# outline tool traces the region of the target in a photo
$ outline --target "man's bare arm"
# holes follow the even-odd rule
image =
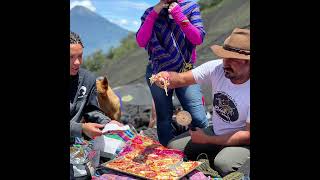
[[[227,146],[238,145],[250,145],[250,123],[247,123],[246,128],[246,130],[240,131],[235,132],[235,133],[218,136],[209,136],[208,141],[211,144],[215,144]]]
[[[212,136],[205,134],[203,130],[199,128],[196,128],[196,131],[189,131],[191,136],[192,141],[193,143],[206,144],[213,144],[226,146],[241,145],[250,145],[250,123],[247,123],[246,128],[245,130],[239,131],[232,133],[224,135],[220,135]]]
[[[192,71],[182,72],[184,73],[170,72],[164,71],[157,74],[157,78],[155,82],[159,87],[164,88],[164,82],[166,79],[169,83],[169,85],[167,87],[171,89],[175,88],[182,87],[194,84],[196,84],[196,82],[193,76]]]

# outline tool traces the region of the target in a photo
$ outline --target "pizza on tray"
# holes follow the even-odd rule
[[[145,136],[137,135],[131,142],[127,144],[125,148],[119,154],[117,158],[104,164],[108,168],[125,173],[133,175],[147,179],[178,179],[188,174],[189,173],[201,164],[201,162],[195,161],[184,162],[183,159],[184,155],[182,151],[167,148],[163,146],[157,142]]]

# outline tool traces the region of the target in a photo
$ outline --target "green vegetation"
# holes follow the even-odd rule
[[[199,0],[199,1],[198,3],[202,12],[204,10],[210,8],[220,3],[222,0]]]
[[[82,67],[94,73],[96,73],[105,65],[106,61],[106,56],[107,55],[103,54],[102,50],[99,50],[95,52],[87,57],[82,65]]]
[[[135,38],[135,33],[130,33],[128,36],[121,41],[121,45],[119,47],[115,48],[111,48],[108,53],[107,56],[107,58],[114,60],[114,59],[118,59],[132,51],[133,49],[137,49],[138,47]]]
[[[134,33],[130,33],[127,37],[122,40],[121,39],[121,44],[119,47],[113,48],[115,47],[110,48],[107,54],[103,54],[102,50],[99,50],[92,54],[87,57],[84,62],[82,66],[84,68],[98,75],[101,70],[105,67],[111,66],[113,63],[122,58],[122,57],[127,55],[134,50],[139,48],[138,47],[135,39],[135,35]]]

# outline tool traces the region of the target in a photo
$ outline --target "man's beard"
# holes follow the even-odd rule
[[[233,75],[234,72],[232,68],[223,68],[225,73],[225,77],[229,79],[231,79],[235,78],[234,73]]]

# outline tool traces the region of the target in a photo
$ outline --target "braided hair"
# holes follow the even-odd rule
[[[83,47],[84,47],[79,35],[71,31],[70,32],[70,44],[79,44]]]

